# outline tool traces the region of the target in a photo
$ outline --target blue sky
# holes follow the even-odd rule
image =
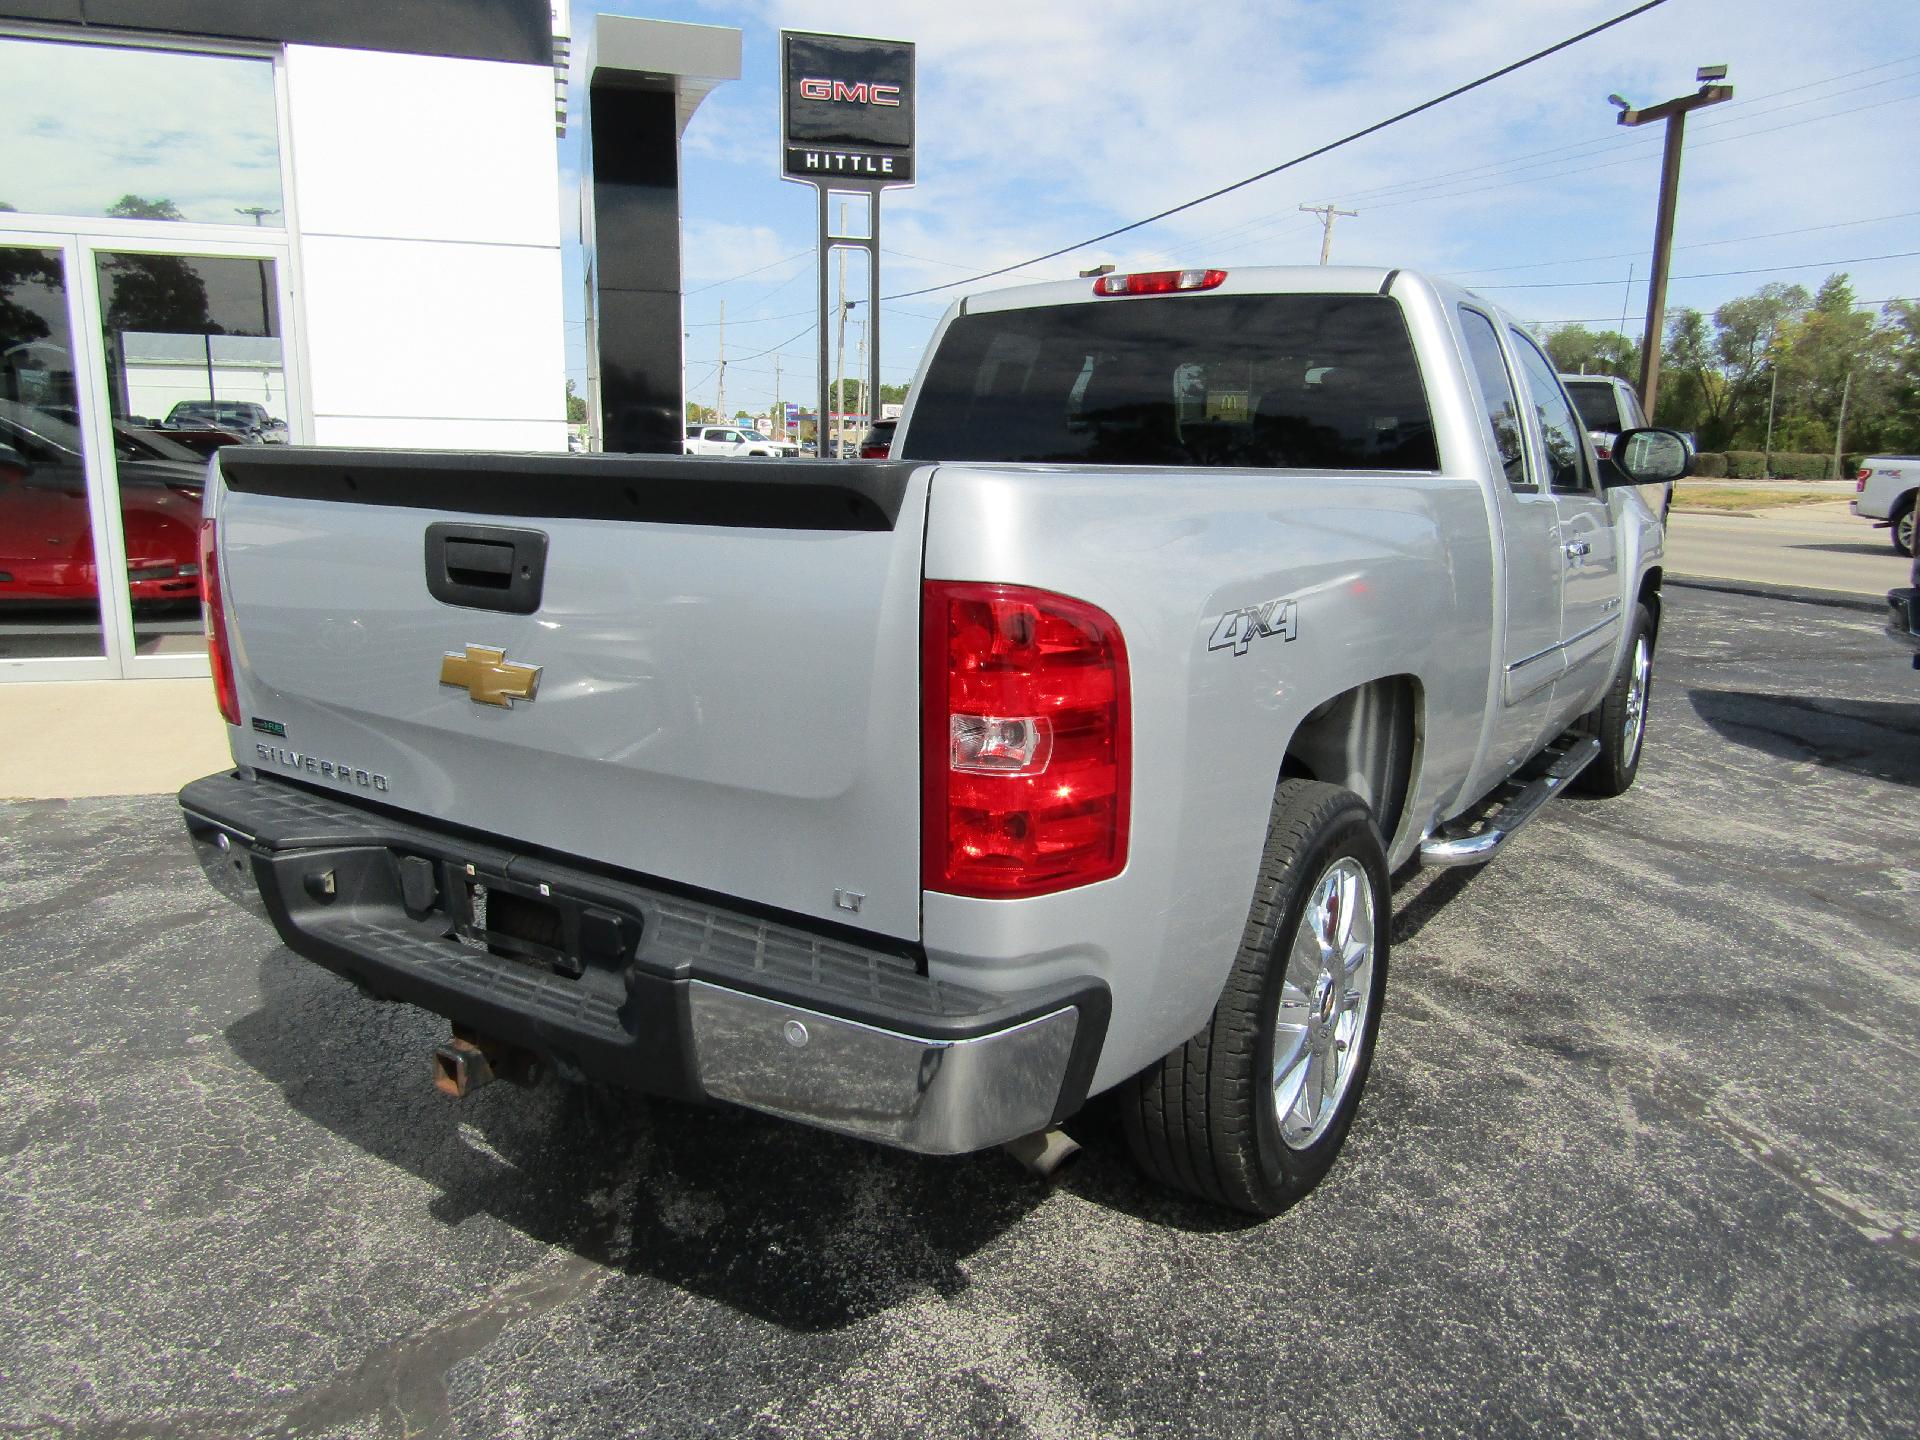
[[[592,6],[575,0],[575,54],[583,54],[593,9],[741,28],[744,75],[714,92],[691,122],[683,144],[683,238],[688,398],[714,403],[719,303],[726,300],[727,409],[762,409],[773,395],[775,353],[786,399],[813,394],[813,265],[813,192],[778,179],[778,31],[808,29],[916,41],[919,83],[917,186],[888,193],[883,206],[883,294],[942,284],[1078,240],[1276,164],[1630,8],[1630,0],[1552,4],[1542,0],[1287,0],[1226,6],[1107,0],[1103,3],[652,3]],[[1641,326],[1659,172],[1661,127],[1618,127],[1610,91],[1646,106],[1695,88],[1695,66],[1727,63],[1736,98],[1689,121],[1669,304],[1707,309],[1774,279],[1816,286],[1832,269],[1849,271],[1861,300],[1920,296],[1920,254],[1920,234],[1920,2],[1898,0],[1672,0],[1636,20],[1383,133],[1167,221],[971,289],[1071,276],[1080,268],[1314,263],[1320,222],[1296,207],[1331,201],[1360,215],[1337,222],[1333,259],[1446,273],[1531,320]],[[910,380],[937,319],[965,287],[888,303],[883,312],[883,379]],[[577,239],[568,252],[569,373],[585,378]],[[574,234],[578,133],[563,141],[563,221]]]

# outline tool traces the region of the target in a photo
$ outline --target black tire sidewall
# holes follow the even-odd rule
[[[1355,804],[1330,811],[1288,871],[1286,879],[1287,896],[1279,929],[1270,937],[1251,1081],[1255,1089],[1255,1134],[1259,1176],[1272,1209],[1283,1208],[1316,1184],[1334,1162],[1353,1123],[1372,1063],[1383,1006],[1390,947],[1391,895],[1383,845],[1366,807],[1355,796]],[[1283,1140],[1269,1089],[1277,1037],[1278,1012],[1291,945],[1319,879],[1335,861],[1345,856],[1359,861],[1372,887],[1375,945],[1367,1011],[1356,1069],[1325,1132],[1310,1146],[1296,1150]]]
[[[1651,723],[1654,686],[1653,664],[1655,648],[1651,616],[1645,604],[1636,603],[1632,612],[1633,622],[1620,668],[1593,717],[1592,732],[1601,741],[1601,753],[1581,775],[1578,788],[1609,797],[1621,794],[1633,784],[1646,744],[1647,731]],[[1640,738],[1629,756],[1626,750],[1627,700],[1631,689],[1635,650],[1643,637],[1649,650],[1649,671],[1646,694],[1643,698]]]

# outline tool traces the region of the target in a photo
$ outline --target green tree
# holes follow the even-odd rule
[[[566,379],[565,389],[567,422],[571,424],[583,424],[589,419],[585,399],[576,393],[575,381],[570,377]]]
[[[1632,380],[1638,375],[1639,347],[1626,336],[1616,331],[1594,331],[1581,324],[1567,324],[1546,331],[1541,338],[1558,371],[1570,374],[1582,373],[1612,375]]]
[[[183,221],[185,217],[174,202],[166,198],[150,199],[133,194],[125,194],[106,208],[106,213],[109,217],[169,221]]]
[[[1857,440],[1870,441],[1886,423],[1890,385],[1887,372],[1893,336],[1875,326],[1875,317],[1855,307],[1852,287],[1845,273],[1835,273],[1822,284],[1809,309],[1783,326],[1779,339],[1782,392],[1790,399],[1777,426],[1776,448],[1824,451],[1834,445],[1844,395],[1847,411],[1847,431]]]
[[[1714,449],[1725,443],[1728,393],[1725,378],[1719,369],[1713,336],[1706,316],[1693,308],[1683,308],[1669,315],[1662,355],[1662,373],[1658,387],[1656,423],[1696,433],[1703,449]]]

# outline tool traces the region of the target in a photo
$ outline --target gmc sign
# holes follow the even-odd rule
[[[782,177],[813,182],[835,179],[885,186],[908,184],[913,180],[914,46],[910,43],[784,30],[783,35]]]

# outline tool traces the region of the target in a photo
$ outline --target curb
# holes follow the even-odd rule
[[[1669,574],[1664,577],[1665,584],[1687,588],[1759,598],[1789,601],[1857,611],[1865,614],[1884,615],[1887,602],[1850,593],[1708,577],[1691,577]]]

